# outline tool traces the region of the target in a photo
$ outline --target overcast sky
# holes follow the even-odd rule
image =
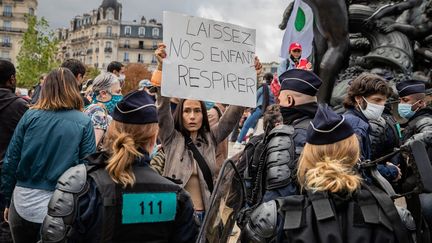
[[[266,62],[273,61],[279,61],[279,53],[283,31],[279,30],[278,26],[281,20],[283,12],[290,0],[119,0],[123,6],[123,20],[130,21],[135,20],[139,20],[141,16],[145,16],[147,20],[154,17],[158,22],[162,22],[162,11],[167,10],[232,23],[257,30],[257,47],[256,51],[261,60]],[[39,0],[37,12],[38,16],[44,16],[49,22],[52,28],[69,27],[69,22],[75,15],[81,15],[99,7],[103,0]]]

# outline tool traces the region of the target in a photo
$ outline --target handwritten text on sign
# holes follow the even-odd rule
[[[255,45],[256,30],[249,29],[226,23],[164,11],[164,28],[163,32],[164,42],[167,46],[167,57],[164,61],[163,68],[162,96],[211,101],[249,107],[255,107],[257,86],[256,73],[254,67]]]

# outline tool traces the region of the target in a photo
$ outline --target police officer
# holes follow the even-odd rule
[[[281,82],[281,90],[279,95],[280,105],[280,110],[283,117],[283,121],[286,126],[273,131],[274,136],[270,133],[270,138],[267,144],[266,159],[266,175],[264,201],[271,200],[281,196],[293,195],[298,193],[298,187],[295,181],[295,173],[299,156],[306,142],[306,135],[310,122],[315,115],[317,108],[317,93],[322,82],[318,76],[310,71],[298,69],[292,69],[282,74],[279,78]]]
[[[412,141],[416,140],[424,142],[428,151],[430,160],[432,157],[432,110],[429,106],[428,108],[425,100],[426,94],[425,83],[422,81],[411,80],[398,83],[396,87],[400,98],[400,102],[398,106],[398,112],[401,117],[407,119],[407,123],[404,124],[403,135],[403,143],[408,146]],[[432,194],[423,193],[419,195],[421,202],[423,215],[427,220],[429,225],[432,226]]]
[[[398,112],[400,116],[408,120],[404,127],[403,136],[404,143],[408,143],[413,140],[420,140],[430,147],[432,144],[432,110],[429,106],[428,108],[425,100],[426,94],[425,83],[423,81],[411,80],[408,81],[397,83],[397,88],[400,99],[400,102],[398,106]]]
[[[261,204],[250,214],[250,218],[242,231],[242,241],[247,242],[270,242],[274,240],[279,230],[276,242],[320,242],[324,243],[361,242],[377,243],[382,242],[412,242],[408,228],[414,227],[412,218],[407,210],[400,210],[405,220],[401,219],[391,199],[376,188],[362,183],[361,176],[353,169],[360,156],[359,143],[353,129],[343,116],[336,114],[326,105],[320,105],[315,118],[308,129],[306,142],[298,167],[297,178],[303,194],[284,197]]]
[[[177,184],[159,175],[149,167],[149,154],[152,150],[157,139],[158,129],[156,108],[150,96],[145,91],[136,91],[126,96],[121,102],[117,104],[113,113],[113,120],[104,140],[104,150],[87,158],[88,164],[75,166],[64,173],[59,180],[49,205],[48,214],[43,223],[42,230],[42,242],[191,242],[195,241],[198,229],[193,216],[193,207],[189,195]]]

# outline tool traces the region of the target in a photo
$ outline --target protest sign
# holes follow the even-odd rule
[[[167,55],[163,64],[162,96],[202,100],[249,107],[255,107],[257,86],[256,73],[254,66],[256,31],[231,24],[170,12],[164,12],[164,20],[163,39],[166,46]]]

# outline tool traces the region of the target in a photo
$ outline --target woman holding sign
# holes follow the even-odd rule
[[[202,101],[183,99],[179,103],[173,116],[170,109],[170,97],[161,97],[159,88],[158,91],[157,103],[159,122],[159,137],[166,155],[165,167],[162,175],[181,181],[181,185],[190,193],[198,219],[202,221],[206,210],[208,210],[210,196],[213,189],[213,182],[217,175],[215,175],[216,167],[216,149],[219,143],[226,139],[240,119],[244,109],[243,107],[231,106],[228,108],[218,123],[212,127],[209,126],[205,103]],[[160,86],[163,59],[166,55],[164,44],[160,44],[155,52],[158,62],[158,69],[153,73],[152,81],[155,86]],[[255,68],[259,73],[262,67],[257,57],[255,63]]]
[[[198,232],[198,228],[193,217],[193,209],[190,197],[180,186],[161,176],[148,166],[150,159],[149,154],[152,150],[157,139],[158,131],[156,108],[153,100],[145,91],[136,91],[128,95],[116,105],[112,114],[113,120],[108,129],[104,142],[104,151],[93,154],[86,158],[87,164],[73,167],[64,173],[59,180],[48,207],[48,215],[43,222],[42,231],[42,242],[194,242]]]

